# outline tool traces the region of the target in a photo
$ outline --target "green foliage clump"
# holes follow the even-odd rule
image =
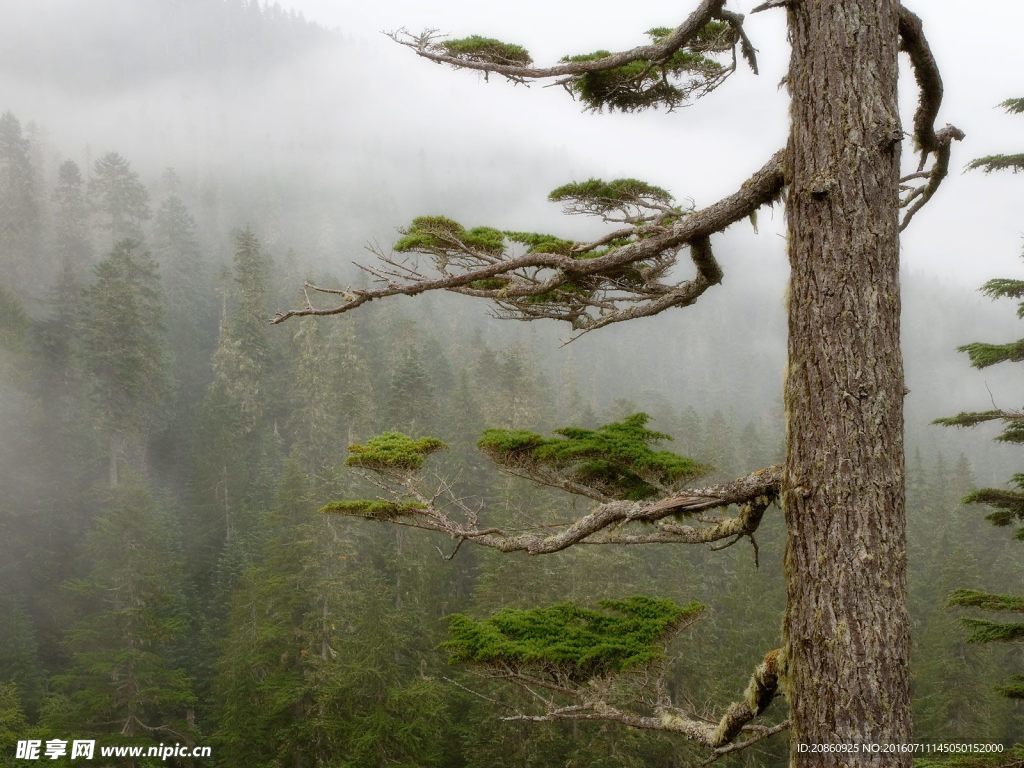
[[[958,347],[958,351],[964,352],[968,354],[972,366],[978,368],[985,368],[1003,362],[1019,362],[1024,361],[1024,339],[1013,342],[1002,344],[994,344],[975,342]]]
[[[499,290],[508,286],[511,280],[505,278],[499,278],[488,278],[476,280],[469,283],[469,287],[480,290]]]
[[[532,62],[532,58],[525,48],[516,44],[505,43],[496,39],[475,35],[467,37],[440,42],[440,47],[450,56],[466,61],[492,64],[529,66]]]
[[[997,171],[1009,170],[1014,173],[1024,170],[1024,152],[1014,154],[999,154],[986,156],[975,159],[968,164],[967,168],[971,170],[982,170],[986,173]],[[1024,98],[1013,98],[1006,100],[999,105],[1007,112],[1011,114],[1024,114]]]
[[[399,252],[421,251],[432,252],[447,252],[459,249],[463,246],[493,254],[500,254],[504,249],[504,235],[501,231],[488,227],[479,227],[468,229],[452,219],[442,216],[422,216],[414,219],[408,228],[401,230],[403,235],[394,245],[394,249]]]
[[[386,432],[369,440],[364,444],[353,444],[349,446],[350,454],[345,464],[377,471],[397,470],[406,471],[413,471],[421,468],[427,456],[448,446],[434,437],[413,438],[399,432]]]
[[[1024,169],[1024,154],[1000,154],[980,157],[972,161],[968,164],[968,168],[972,170],[982,170],[986,173],[990,173],[996,171],[1009,170],[1016,173]]]
[[[982,488],[971,493],[964,497],[963,504],[983,504],[995,510],[985,517],[996,526],[1010,526],[1016,522],[1024,523],[1024,492],[1017,490],[990,488]],[[1024,489],[1024,475],[1018,474],[1012,479],[1019,489]],[[1015,533],[1017,538],[1024,539],[1024,526]]]
[[[672,194],[662,188],[637,179],[629,178],[616,179],[609,181],[592,178],[583,182],[573,182],[558,187],[549,194],[549,200],[556,202],[566,202],[582,205],[599,212],[603,212],[620,208],[625,204],[634,204],[641,200],[653,200],[667,205],[673,202]]]
[[[976,607],[991,611],[1015,611],[1024,612],[1024,596],[994,594],[968,589],[957,589],[949,597],[949,605],[953,606]]]
[[[528,246],[531,252],[540,253],[552,253],[569,254],[576,245],[573,241],[565,240],[549,234],[525,232],[505,231],[504,235],[511,241]]]
[[[401,502],[367,499],[359,500],[343,500],[331,502],[321,507],[321,513],[333,513],[379,520],[392,520],[424,509],[423,505],[414,501]]]
[[[914,759],[914,768],[1011,768],[1024,764],[1024,744],[1009,748],[1003,753],[971,754],[922,758]]]
[[[532,609],[505,609],[479,622],[460,613],[449,617],[449,640],[442,645],[451,653],[450,660],[454,663],[499,664],[541,667],[579,680],[647,665],[662,658],[664,641],[684,620],[697,617],[705,607],[694,601],[682,607],[671,600],[636,596],[624,599],[600,601],[598,609],[590,609],[567,603]]]
[[[1007,642],[1024,641],[1024,623],[1009,623],[995,622],[981,619],[963,618],[961,622],[970,632],[967,641],[973,643]]]
[[[703,53],[722,49],[726,44],[731,45],[731,37],[722,35],[718,23],[712,22],[690,45],[678,49],[666,59],[661,61],[637,60],[612,69],[585,73],[573,79],[569,85],[575,95],[591,109],[598,110],[606,107],[610,110],[630,112],[661,105],[675,107],[684,102],[693,89],[694,83],[674,83],[669,79],[692,75],[697,84],[719,76],[724,72],[724,66]],[[598,60],[611,55],[608,50],[600,50],[585,54],[567,56],[562,59],[566,64]],[[655,44],[660,42],[674,30],[658,27],[646,32]]]
[[[603,493],[617,498],[637,500],[660,494],[664,486],[703,474],[708,468],[688,458],[668,451],[652,449],[652,444],[670,439],[668,435],[650,430],[646,426],[650,416],[638,412],[619,422],[613,422],[592,430],[572,427],[555,430],[560,438],[547,438],[531,432],[500,429],[487,429],[477,446],[500,465],[557,470],[573,481],[598,489]]]

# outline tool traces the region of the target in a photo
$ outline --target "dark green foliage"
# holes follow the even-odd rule
[[[1024,154],[1000,154],[998,155],[983,156],[972,161],[968,164],[968,168],[972,170],[982,170],[986,173],[997,171],[1009,170],[1015,173],[1024,170]]]
[[[220,338],[212,359],[214,378],[210,391],[210,399],[217,401],[216,407],[230,413],[234,428],[244,434],[252,432],[262,425],[268,404],[267,370],[270,352],[266,319],[268,312],[268,262],[259,240],[250,228],[246,227],[234,235],[233,288],[223,304],[232,308],[222,318]]]
[[[1024,523],[1024,491],[990,488],[984,488],[973,492],[964,498],[964,503],[975,503],[993,507],[995,511],[986,516],[994,525],[1003,526],[1011,525],[1017,522]],[[1024,476],[1018,474],[1014,476],[1014,482],[1018,488],[1024,487]],[[1016,534],[1017,538],[1024,538],[1024,528],[1020,528]]]
[[[58,182],[53,194],[53,199],[56,207],[55,226],[55,242],[59,266],[62,272],[80,273],[92,253],[88,229],[88,208],[85,197],[85,184],[77,164],[70,160],[63,162],[58,171]]]
[[[974,170],[979,169],[987,173],[998,171],[1009,170],[1015,173],[1024,169],[1024,154],[1003,154],[991,155],[975,159],[968,164],[968,169]],[[1010,114],[1024,114],[1024,99],[1018,98],[1004,100],[1000,105]]]
[[[1015,675],[1010,678],[1008,682],[1002,685],[996,686],[996,691],[1001,695],[1010,699],[1024,700],[1024,676],[1019,675]]]
[[[531,64],[532,60],[527,50],[520,45],[505,43],[498,40],[477,35],[440,42],[440,47],[450,56],[467,61],[503,65],[518,65],[527,66]]]
[[[407,502],[401,503],[382,500],[366,500],[346,500],[331,502],[323,506],[320,511],[324,513],[335,513],[350,516],[364,517],[369,519],[386,520],[395,519],[423,509],[423,505],[417,502]]]
[[[1024,360],[1024,340],[1002,344],[992,344],[975,342],[958,347],[958,351],[966,352],[970,359],[971,365],[977,368],[983,368],[1003,362],[1019,362]]]
[[[970,632],[967,642],[978,643],[1003,642],[1012,642],[1024,640],[1024,623],[1006,623],[970,618],[964,618],[960,621]]]
[[[149,195],[127,159],[114,151],[106,154],[95,162],[92,177],[88,186],[92,207],[102,217],[102,226],[110,232],[111,240],[115,243],[126,238],[142,239],[142,224],[150,218]]]
[[[1016,279],[1004,278],[998,278],[987,281],[980,290],[992,299],[1005,298],[1009,298],[1024,299],[1024,281]],[[1024,319],[1024,301],[1018,307],[1017,314],[1018,318]]]
[[[44,675],[39,662],[36,635],[30,615],[20,599],[14,595],[5,595],[0,600],[0,671],[0,687],[9,684],[17,687],[20,705],[27,711],[34,714],[40,702],[44,684]]]
[[[985,422],[1001,420],[1005,423],[1003,432],[995,439],[1002,442],[1017,443],[1024,443],[1024,419],[1019,414],[1000,410],[991,410],[982,412],[962,412],[955,416],[935,419],[933,423],[945,426],[972,427]]]
[[[18,687],[15,683],[0,682],[0,742],[3,746],[3,750],[0,754],[0,766],[6,767],[12,767],[25,762],[14,758],[16,741],[28,737],[29,725],[22,704]]]
[[[1020,114],[1024,113],[1024,98],[1012,98],[1006,100],[1000,104],[1009,114]]]
[[[37,186],[37,174],[32,155],[33,147],[20,122],[11,112],[4,112],[0,117],[0,270],[5,284],[16,290],[27,289],[39,270],[38,253],[41,217]]]
[[[689,96],[711,81],[723,75],[725,67],[703,53],[722,50],[733,44],[729,33],[724,33],[719,22],[712,22],[694,44],[676,50],[668,59],[661,61],[638,60],[612,69],[586,73],[573,79],[569,85],[574,94],[592,110],[606,109],[630,112],[658,106],[676,107],[684,103]],[[599,50],[591,53],[564,57],[566,63],[592,61],[610,56],[610,51]],[[646,32],[654,44],[660,42],[673,31],[666,28],[654,28]]]
[[[935,419],[933,423],[939,425],[947,426],[970,427],[989,421],[996,420],[1002,418],[1004,412],[999,410],[993,410],[982,412],[963,412],[952,417],[946,417]]]
[[[706,472],[708,468],[686,457],[668,451],[652,449],[651,445],[671,438],[667,435],[647,429],[648,415],[639,413],[592,430],[569,427],[555,431],[561,438],[549,438],[527,431],[491,429],[485,432],[477,445],[497,463],[514,467],[535,466],[559,471],[576,482],[595,488],[606,494],[617,498],[638,500],[651,497],[662,492],[664,488],[680,481],[694,478]]]
[[[1011,479],[1017,489],[981,488],[964,497],[964,503],[984,504],[994,510],[986,518],[998,527],[1024,522],[1024,473],[1017,473]],[[937,422],[945,425],[970,426],[993,420],[1001,420],[1005,428],[997,440],[1019,444],[1024,443],[1024,421],[1018,413],[995,410],[976,413],[964,413]],[[1024,641],[1024,623],[1016,622],[1005,623],[967,617],[960,620],[969,631],[968,642],[981,644]],[[950,605],[1000,612],[1024,610],[1024,597],[959,588],[949,596]],[[959,351],[967,353],[973,367],[983,368],[1006,361],[1024,362],[1024,339],[1009,343],[993,344],[976,342],[959,347]],[[989,280],[981,290],[991,298],[1020,298],[1024,293],[1024,280],[1007,278]],[[968,168],[983,168],[986,172],[1008,168],[1016,171],[1024,168],[1024,155],[999,155],[981,158],[972,162]],[[1004,697],[1017,698],[1024,694],[1017,674],[1010,683],[997,689]],[[1001,104],[1008,112],[1020,114],[1024,110],[1024,99],[1009,99]],[[1016,530],[1016,538],[1024,542],[1024,524]],[[1018,305],[1017,317],[1024,319],[1024,301]]]
[[[131,477],[104,496],[103,509],[88,537],[87,550],[92,567],[86,577],[68,585],[83,598],[79,605],[84,615],[68,631],[66,641],[72,658],[69,670],[56,678],[57,688],[66,701],[58,722],[50,722],[51,727],[87,729],[91,733],[140,737],[147,733],[146,726],[188,733],[191,729],[187,722],[187,710],[195,703],[188,674],[176,662],[189,626],[184,600],[182,560],[175,544],[176,533],[139,478]]]
[[[364,444],[353,444],[349,446],[350,455],[346,460],[346,464],[376,471],[413,471],[421,468],[427,456],[447,447],[442,441],[432,437],[412,438],[400,432],[386,432],[369,440]]]
[[[949,605],[954,606],[975,607],[991,611],[1015,611],[1024,612],[1024,596],[994,594],[968,589],[957,589],[949,596]]]
[[[960,755],[914,759],[914,768],[1019,768],[1024,762],[1024,746],[1013,746],[1004,752],[973,755]]]
[[[86,288],[83,295],[82,342],[82,362],[91,379],[93,393],[103,427],[115,433],[139,429],[151,418],[151,407],[162,391],[164,378],[163,301],[155,262],[136,240],[120,240],[107,258],[96,266],[94,283]]]
[[[550,668],[577,681],[646,665],[663,658],[663,645],[673,631],[685,620],[696,618],[705,608],[696,602],[681,606],[670,600],[639,596],[618,600],[601,600],[598,609],[588,609],[569,603],[527,610],[505,609],[484,620],[475,620],[459,613],[449,617],[449,639],[442,645],[451,653],[451,662]]]

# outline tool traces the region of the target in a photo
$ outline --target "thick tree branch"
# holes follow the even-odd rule
[[[754,533],[765,509],[778,496],[781,479],[781,466],[774,465],[728,483],[688,490],[654,502],[616,500],[600,504],[591,512],[572,522],[545,533],[517,533],[497,528],[480,528],[477,523],[479,512],[452,495],[446,483],[438,492],[428,496],[417,489],[411,479],[405,479],[393,494],[416,501],[387,507],[387,514],[382,515],[366,508],[347,504],[327,505],[323,511],[369,518],[446,534],[461,542],[466,541],[505,552],[521,551],[531,555],[551,554],[581,543],[610,543],[613,539],[625,543],[707,543]],[[660,521],[674,514],[692,515],[715,508],[723,508],[734,504],[742,506],[739,515],[711,521],[704,527],[676,525]],[[632,523],[657,523],[659,528],[654,533],[639,533],[630,541],[630,534],[610,530]],[[461,522],[449,514],[446,507],[452,507],[464,513],[468,522]],[[449,497],[446,505],[438,501],[443,496]],[[605,537],[591,539],[598,533]]]
[[[943,85],[939,69],[924,33],[921,19],[902,5],[899,14],[899,28],[902,49],[909,55],[919,91],[919,102],[915,113],[913,134],[916,147],[922,153],[916,173],[905,177],[900,181],[905,182],[922,177],[925,181],[920,186],[910,187],[900,203],[906,209],[900,225],[901,231],[907,227],[912,219],[931,199],[948,173],[952,142],[963,140],[965,133],[951,124],[937,131],[935,127],[943,96]],[[934,155],[932,167],[927,173],[923,173],[929,155]]]
[[[593,252],[595,244],[577,244],[569,253],[532,250],[517,256],[482,250],[452,236],[445,241],[443,254],[430,250],[439,274],[426,275],[410,263],[377,251],[382,267],[366,268],[383,286],[370,289],[339,289],[306,284],[308,291],[343,297],[342,303],[324,308],[316,307],[307,299],[305,307],[279,312],[271,321],[278,324],[292,317],[337,315],[348,312],[372,300],[398,295],[413,296],[433,290],[446,290],[494,300],[505,314],[516,319],[556,318],[569,321],[577,330],[586,331],[626,319],[655,314],[667,308],[692,304],[707,288],[721,281],[722,271],[712,255],[709,238],[777,199],[784,185],[782,150],[778,152],[734,193],[705,208],[690,212],[676,212],[675,221],[664,217],[633,229],[635,239],[591,258],[579,258],[577,254]],[[660,280],[674,264],[679,251],[687,246],[698,274],[692,279],[671,286]],[[631,267],[634,272],[624,277],[623,270]]]
[[[756,729],[753,738],[734,744],[735,739],[748,730],[750,722],[767,708],[777,695],[780,651],[776,649],[767,653],[752,673],[742,699],[731,704],[717,721],[711,722],[688,713],[672,705],[662,689],[653,709],[654,713],[649,715],[641,714],[613,705],[603,698],[600,687],[582,687],[575,693],[576,703],[559,706],[550,700],[544,713],[530,714],[522,713],[504,717],[508,721],[550,722],[555,721],[593,721],[616,722],[633,728],[678,734],[715,750],[715,757],[739,750],[784,729],[786,724]]]
[[[743,47],[743,53],[756,74],[757,69],[752,47],[742,32],[742,15],[723,10],[724,0],[703,0],[690,16],[659,42],[638,47],[590,60],[565,62],[549,67],[536,67],[526,64],[454,56],[436,42],[436,31],[428,31],[418,35],[411,35],[401,30],[387,35],[397,42],[411,49],[418,55],[429,60],[459,68],[501,75],[515,82],[574,76],[611,70],[637,61],[664,62],[683,47],[695,41],[709,22],[719,19],[728,23],[735,29]]]

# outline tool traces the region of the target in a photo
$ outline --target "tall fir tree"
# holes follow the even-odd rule
[[[67,631],[66,642],[71,658],[69,669],[55,678],[59,698],[49,706],[46,724],[56,732],[87,731],[97,737],[151,744],[163,741],[191,741],[195,736],[191,712],[195,702],[190,678],[181,661],[190,623],[184,598],[184,575],[180,546],[180,535],[138,476],[128,475],[119,486],[104,493],[100,512],[85,544],[90,566],[86,576],[67,585],[80,599],[82,618]]]
[[[136,240],[121,240],[96,268],[94,282],[83,291],[82,334],[81,349],[82,363],[88,377],[99,426],[108,439],[109,483],[112,488],[118,484],[120,464],[125,461],[136,467],[145,468],[145,438],[152,421],[154,408],[164,388],[165,370],[163,304],[157,267],[151,256]]]
[[[998,526],[1019,526],[1015,532],[1016,539],[1024,541],[1024,473],[1017,473],[1010,481],[1012,488],[983,488],[966,495],[964,503],[985,505],[991,509],[988,520]],[[1024,444],[1024,418],[1019,411],[995,408],[978,412],[962,412],[956,416],[938,419],[936,423],[948,426],[969,427],[990,422],[1002,422],[1003,430],[996,440],[1013,444]],[[1024,614],[1024,595],[999,594],[968,588],[959,588],[950,597],[950,605],[974,608],[1006,615]],[[1006,343],[975,342],[960,346],[959,351],[966,353],[973,367],[980,369],[1006,362],[1024,362],[1024,339]],[[996,621],[972,617],[962,619],[972,642],[1024,642],[1024,620]],[[1024,319],[1024,280],[1017,278],[997,278],[987,282],[980,290],[992,299],[1010,298],[1019,300],[1017,316]],[[988,172],[1003,170],[1024,171],[1024,154],[1000,154],[980,158],[972,162],[970,167]],[[1002,695],[1016,699],[1024,699],[1024,675],[1018,671],[998,690]],[[1024,97],[1004,101],[1002,105],[1010,114],[1024,114]]]
[[[37,172],[33,163],[31,143],[15,114],[8,111],[0,115],[0,265],[5,284],[16,290],[23,290],[29,287],[31,278],[40,272],[38,261],[42,255],[39,248],[41,210],[39,201]]]
[[[99,216],[102,229],[109,233],[109,243],[116,243],[125,239],[143,240],[143,224],[151,217],[148,192],[126,158],[115,152],[109,152],[97,160],[93,167],[93,174],[88,185],[88,192],[92,210]]]

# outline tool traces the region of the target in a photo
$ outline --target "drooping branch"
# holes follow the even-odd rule
[[[390,522],[445,534],[461,542],[466,541],[504,552],[523,552],[533,555],[556,553],[580,543],[609,543],[614,540],[630,543],[708,543],[754,533],[767,506],[778,496],[781,478],[781,466],[774,465],[728,483],[687,490],[653,502],[617,500],[599,504],[589,513],[572,522],[542,533],[530,532],[520,533],[478,525],[479,511],[450,492],[446,486],[429,495],[418,489],[409,476],[391,485],[381,484],[394,497],[404,497],[404,501],[377,501],[339,502],[325,506],[322,511]],[[674,514],[696,515],[708,510],[728,507],[733,504],[742,506],[740,515],[708,520],[704,526],[685,526],[661,521]],[[634,534],[638,538],[628,541],[630,534],[619,530],[623,525],[640,523],[657,524],[657,531]],[[456,519],[447,509],[454,509],[462,513],[467,522]]]
[[[561,704],[550,698],[544,711],[539,713],[520,713],[502,718],[506,720],[540,722],[563,721],[592,721],[615,722],[632,728],[677,734],[714,750],[714,758],[746,747],[785,729],[788,724],[782,723],[772,727],[755,727],[748,725],[771,704],[778,692],[780,651],[776,649],[767,653],[752,673],[742,699],[731,704],[717,721],[710,722],[673,705],[662,684],[657,686],[658,696],[650,714],[642,714],[608,702],[602,685],[581,687],[573,692],[573,702]],[[744,733],[753,735],[742,742],[734,741]]]
[[[306,306],[278,313],[272,321],[277,324],[295,316],[322,316],[346,313],[372,300],[398,295],[412,296],[435,290],[445,290],[493,300],[503,316],[523,320],[550,318],[568,321],[579,332],[693,303],[709,287],[721,281],[722,271],[711,250],[710,237],[777,199],[784,187],[783,151],[778,152],[732,194],[703,209],[688,211],[672,204],[668,193],[637,181],[587,182],[558,189],[551,196],[567,205],[567,212],[592,214],[629,225],[593,242],[577,242],[532,233],[504,232],[484,227],[467,229],[448,219],[433,216],[416,219],[396,246],[398,253],[418,253],[431,257],[434,269],[428,273],[412,262],[378,250],[379,267],[363,267],[381,286],[369,289],[339,289],[306,284]],[[686,248],[697,272],[692,279],[674,283],[664,280]],[[309,299],[308,291],[343,298],[335,306],[315,307]]]
[[[913,138],[921,155],[917,171],[901,179],[904,193],[900,206],[906,209],[900,225],[901,231],[907,227],[912,219],[932,198],[948,173],[952,142],[963,140],[965,133],[951,124],[936,131],[935,124],[942,103],[943,85],[939,69],[924,33],[921,19],[902,5],[899,14],[899,29],[902,50],[908,52],[919,91],[919,99],[914,118]],[[934,157],[931,169],[924,171],[930,155]],[[921,180],[920,184],[908,185],[913,180]]]
[[[620,52],[597,51],[593,54],[566,56],[557,65],[537,68],[524,47],[478,36],[446,40],[433,29],[414,36],[404,30],[388,33],[390,38],[428,60],[458,68],[500,75],[515,83],[552,79],[596,109],[606,106],[626,110],[638,109],[661,103],[671,108],[714,89],[735,69],[736,47],[757,74],[756,52],[743,29],[743,16],[723,9],[724,0],[704,0],[678,27],[650,29],[651,43]],[[726,67],[706,55],[733,50],[732,65]],[[685,75],[692,77],[688,83],[673,82]]]

